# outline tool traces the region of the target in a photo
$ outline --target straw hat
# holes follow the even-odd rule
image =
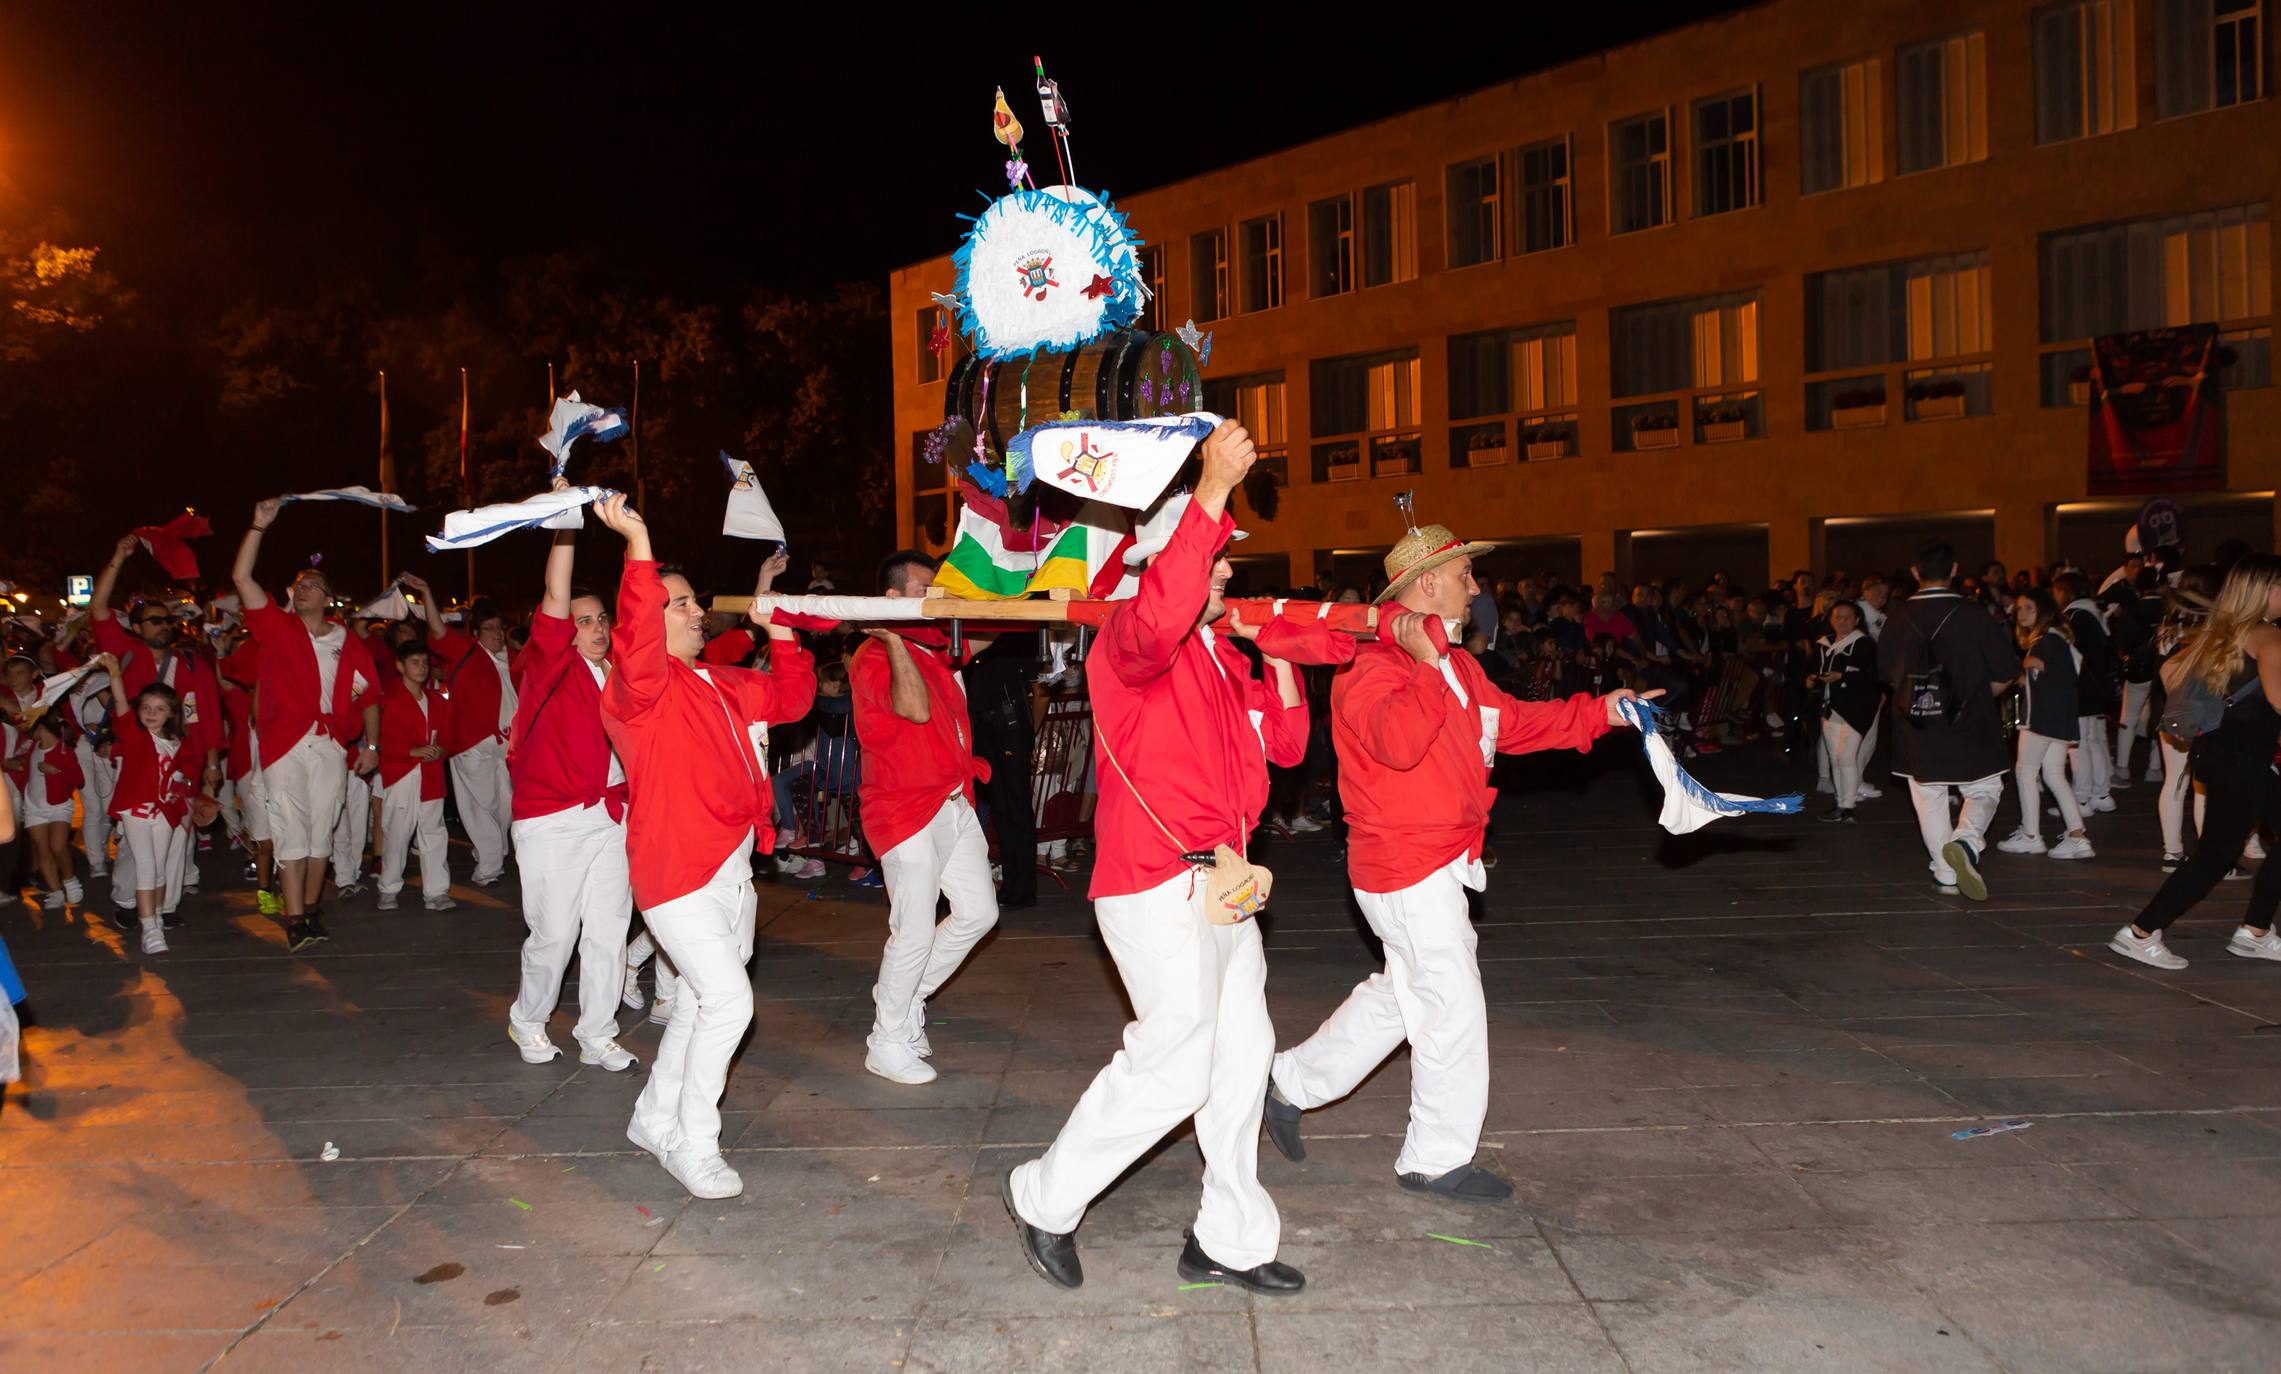
[[[1494,549],[1493,543],[1459,541],[1447,527],[1439,524],[1429,524],[1410,531],[1397,542],[1382,562],[1390,584],[1376,599],[1376,603],[1384,603],[1397,597],[1422,573],[1463,556],[1476,556]]]

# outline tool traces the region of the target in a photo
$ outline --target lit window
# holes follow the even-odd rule
[[[1204,393],[1204,409],[1237,421],[1247,430],[1257,450],[1257,466],[1270,472],[1278,485],[1289,484],[1285,373],[1277,372],[1206,381]]]
[[[2268,206],[2261,204],[2070,230],[2043,236],[2040,247],[2043,343],[2064,346],[2044,351],[2041,358],[2041,393],[2045,406],[2076,404],[2090,359],[2087,341],[2102,335],[2188,324],[2220,325],[2222,345],[2234,349],[2235,360],[2224,371],[2228,387],[2270,385],[2270,279]]]
[[[1657,112],[1610,125],[1609,140],[1613,202],[1613,233],[1626,233],[1660,226],[1670,222],[1671,179],[1670,174],[1669,122],[1666,112]]]
[[[1617,398],[1643,398],[1633,404],[1618,406],[1613,413],[1615,445],[1622,451],[1675,444],[1678,428],[1690,413],[1697,441],[1752,437],[1760,434],[1760,295],[1753,291],[1621,308],[1611,311],[1611,392]]]
[[[1388,353],[1318,361],[1311,365],[1313,460],[1315,481],[1349,480],[1367,475],[1380,477],[1413,474],[1419,470],[1421,437],[1416,428],[1422,408],[1419,358],[1415,348]]]
[[[1404,181],[1364,189],[1360,195],[1362,226],[1362,284],[1367,287],[1411,281],[1417,276],[1416,194],[1414,182]]]
[[[1445,177],[1449,237],[1449,265],[1454,269],[1496,261],[1502,257],[1502,196],[1499,158],[1492,157],[1448,166]]]
[[[1883,118],[1882,63],[1876,57],[1806,72],[1801,79],[1801,180],[1806,194],[1863,186],[1883,180]]]
[[[2037,142],[2042,145],[2129,129],[2135,125],[2135,34],[2129,0],[2070,0],[2040,8],[2033,17]]]
[[[1986,99],[1984,35],[1975,32],[1903,48],[1896,55],[1896,91],[1899,172],[1906,174],[1982,160],[1987,156]]]
[[[1698,217],[1721,214],[1760,203],[1760,179],[1758,154],[1757,99],[1755,90],[1723,95],[1697,102],[1693,107],[1695,168],[1694,212]]]
[[[2264,0],[2154,0],[2156,45],[2158,114],[2167,117],[2220,109],[2265,97],[2267,33],[2263,20]]]

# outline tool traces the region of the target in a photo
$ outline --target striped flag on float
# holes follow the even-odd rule
[[[1003,500],[983,491],[969,479],[960,479],[961,509],[958,536],[936,575],[936,584],[952,595],[972,599],[1009,599],[1033,592],[1065,588],[1090,597],[1112,595],[1123,577],[1122,550],[1130,544],[1129,520],[1121,510],[1088,501],[1072,521],[1058,521],[1038,512],[1027,529],[1012,527]]]

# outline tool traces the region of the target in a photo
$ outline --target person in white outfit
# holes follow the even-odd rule
[[[2075,797],[2084,813],[2111,813],[2117,808],[2111,796],[2112,765],[2109,717],[2116,712],[2115,666],[2103,612],[2092,596],[2089,578],[2071,571],[2053,580],[2053,596],[2060,606],[2081,664],[2076,689],[2080,716],[2076,744],[2070,752]]]
[[[1997,847],[2006,853],[2048,854],[2055,859],[2087,859],[2095,856],[2084,827],[2083,815],[2068,783],[2066,762],[2080,725],[2077,685],[2083,659],[2072,640],[2069,622],[2059,615],[2049,593],[2029,587],[2014,602],[2018,640],[2023,650],[2024,703],[2015,770],[2022,814],[2021,825]],[[2057,845],[2048,848],[2041,836],[2041,789],[2048,784],[2065,822],[2065,833]]]
[[[451,701],[450,721],[443,737],[459,813],[474,852],[475,868],[469,882],[488,887],[502,879],[511,843],[513,812],[512,786],[507,763],[507,742],[519,699],[510,663],[505,619],[481,600],[467,609],[469,633],[458,633],[447,626],[433,596],[422,597],[439,666],[439,683]]]
[[[439,738],[448,707],[444,697],[431,685],[431,653],[426,643],[412,639],[395,650],[399,682],[382,694],[380,740],[380,860],[376,883],[379,910],[396,910],[409,850],[418,847],[424,905],[429,910],[451,910],[457,903],[449,896],[448,843],[444,822],[444,769]]]
[[[1817,642],[1819,663],[1803,684],[1810,690],[1818,690],[1822,749],[1833,771],[1835,804],[1821,819],[1843,823],[1854,822],[1856,802],[1864,795],[1862,776],[1872,746],[1874,725],[1880,706],[1875,644],[1860,627],[1860,612],[1854,602],[1839,599],[1828,610],[1830,633]]]
[[[81,835],[90,880],[106,877],[110,872],[112,823],[107,811],[117,771],[115,763],[105,756],[104,742],[110,729],[108,684],[103,676],[90,673],[75,685],[67,699],[80,727],[73,746],[81,768]]]

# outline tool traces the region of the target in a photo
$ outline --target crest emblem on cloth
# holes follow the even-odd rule
[[[1059,285],[1053,271],[1053,257],[1048,253],[1040,251],[1025,255],[1016,262],[1015,269],[1023,294],[1035,302],[1045,301],[1049,290]]]
[[[1113,480],[1116,454],[1095,448],[1091,433],[1081,432],[1074,446],[1066,438],[1060,445],[1064,467],[1056,480],[1067,481],[1072,478],[1084,481],[1090,491],[1097,492]]]

